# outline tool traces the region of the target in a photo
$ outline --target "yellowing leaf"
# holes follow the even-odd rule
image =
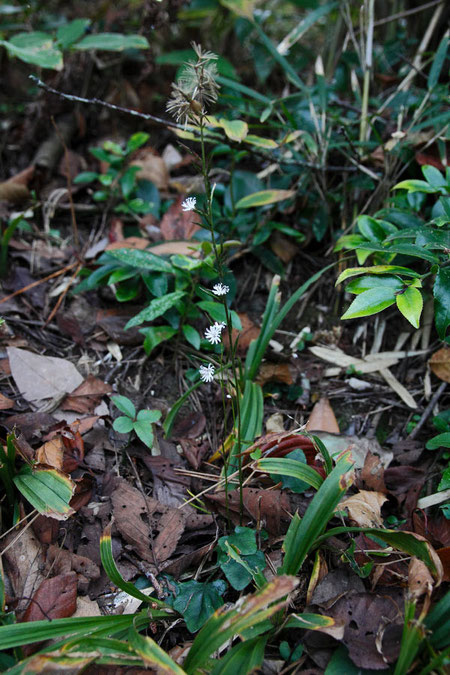
[[[220,119],[220,125],[224,130],[228,138],[235,141],[240,142],[247,136],[248,130],[248,124],[241,120],[234,120]]]
[[[251,134],[246,136],[245,141],[246,142],[255,146],[260,147],[266,149],[273,149],[278,147],[278,144],[272,139],[270,139]]]
[[[248,208],[270,204],[285,200],[295,196],[296,192],[293,190],[277,190],[265,190],[253,193],[242,198],[236,204],[236,208]]]
[[[399,310],[408,321],[412,324],[414,328],[418,329],[419,327],[420,318],[423,307],[423,301],[422,294],[415,287],[408,287],[403,293],[396,295],[396,303]]]

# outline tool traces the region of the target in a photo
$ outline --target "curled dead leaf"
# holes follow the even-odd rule
[[[432,371],[437,377],[445,382],[450,383],[450,348],[444,347],[433,354],[429,362],[430,367]]]
[[[337,510],[346,509],[351,520],[361,527],[383,527],[383,522],[381,516],[381,507],[387,498],[384,494],[376,492],[361,490],[355,495],[341,501],[337,506]]]

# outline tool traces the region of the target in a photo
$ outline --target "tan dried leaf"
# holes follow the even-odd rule
[[[445,382],[450,383],[450,349],[446,347],[443,347],[433,354],[429,362],[430,367],[433,373],[440,379]]]
[[[381,507],[387,498],[383,493],[361,490],[357,494],[342,501],[338,504],[337,510],[346,509],[351,520],[361,527],[383,527],[383,522],[381,516]]]

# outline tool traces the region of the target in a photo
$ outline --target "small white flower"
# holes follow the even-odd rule
[[[196,203],[196,198],[194,197],[188,197],[182,202],[181,206],[183,211],[191,211],[195,209]]]
[[[216,344],[220,343],[221,339],[221,333],[225,325],[220,323],[220,324],[216,322],[215,324],[206,329],[205,334],[205,338],[212,344]]]
[[[218,284],[215,284],[212,290],[212,291],[216,296],[220,296],[225,295],[230,291],[229,286],[225,285],[221,283],[216,283]]]
[[[200,366],[199,371],[201,380],[206,383],[212,382],[214,378],[214,374],[215,370],[214,366],[210,363],[206,366]]]

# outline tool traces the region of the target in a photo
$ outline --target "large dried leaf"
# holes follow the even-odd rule
[[[450,382],[450,349],[446,347],[443,347],[433,354],[429,362],[430,367],[433,373],[440,379],[448,383]]]
[[[112,386],[90,374],[85,381],[67,396],[61,407],[62,410],[72,410],[84,414],[92,413],[99,404],[104,394],[112,393]]]
[[[57,398],[74,390],[83,382],[82,376],[70,361],[55,357],[41,356],[25,350],[12,347],[7,348],[12,375],[21,394],[26,400],[37,404],[44,399]]]
[[[43,581],[34,595],[24,615],[23,620],[25,622],[49,619],[49,620],[69,617],[73,615],[76,609],[77,587],[77,576],[75,572],[68,572]]]
[[[281,533],[281,527],[282,521],[289,521],[290,503],[286,494],[278,490],[267,490],[251,488],[244,488],[242,492],[244,508],[245,513],[249,515],[271,534],[278,535]],[[211,494],[207,496],[208,501],[213,501],[224,515],[228,513],[232,516],[240,513],[240,499],[238,490],[228,492],[228,496],[224,493]]]
[[[178,240],[190,240],[197,231],[201,229],[199,223],[199,217],[195,211],[183,211],[182,207],[183,197],[179,197],[171,206],[162,218],[160,225],[160,229],[163,239],[167,241]]]
[[[322,397],[314,406],[308,421],[306,425],[306,429],[311,432],[318,431],[322,431],[330,433],[341,433],[333,410],[327,397]]]

